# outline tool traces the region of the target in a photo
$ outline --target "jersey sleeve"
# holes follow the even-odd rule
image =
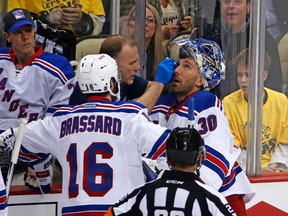
[[[54,137],[50,134],[53,133],[50,126],[51,124],[51,117],[48,117],[42,120],[40,119],[36,121],[30,122],[30,123],[26,125],[25,131],[19,155],[19,159],[27,163],[34,164],[46,158],[47,158],[47,154],[51,153],[50,144],[52,143],[56,143],[57,141],[56,140],[52,140],[53,138]]]
[[[195,127],[199,132],[204,140],[206,149],[206,158],[203,163],[204,166],[201,167],[200,175],[206,184],[211,185],[218,190],[226,179],[230,176],[234,168],[234,165],[241,151],[234,146],[234,142],[233,137],[230,131],[229,125],[224,113],[222,105],[220,101],[215,102],[220,104],[214,107],[210,107],[210,108],[199,113],[195,120]]]
[[[72,93],[75,87],[75,74],[72,67],[67,59],[61,56],[56,56],[61,58],[59,58],[60,63],[55,65],[57,68],[58,73],[51,74],[53,76],[49,76],[49,80],[50,88],[51,90],[49,103],[47,107],[60,106],[69,104],[69,100]],[[49,111],[46,115],[50,115]]]
[[[156,159],[160,157],[161,156],[165,156],[166,145],[166,141],[169,135],[170,131],[170,130],[166,128],[159,125],[154,124],[148,116],[147,112],[141,112],[139,115],[136,131],[134,138],[139,145],[140,150],[142,154],[146,154],[147,157],[151,159]]]

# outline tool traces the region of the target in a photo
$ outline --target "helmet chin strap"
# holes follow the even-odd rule
[[[204,90],[208,91],[211,89],[206,87],[208,87],[208,83],[206,79],[202,76],[202,81],[204,89]]]
[[[110,84],[109,93],[110,91],[112,101],[119,101],[120,99],[120,88],[118,83],[115,79],[111,79]],[[114,93],[115,92],[117,93]]]

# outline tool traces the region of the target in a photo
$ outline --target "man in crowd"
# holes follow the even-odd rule
[[[244,49],[249,47],[250,41],[249,37],[251,24],[250,21],[250,0],[220,0],[221,17],[215,20],[212,26],[207,24],[203,30],[196,31],[196,33],[203,33],[197,37],[202,37],[217,42],[220,46],[224,54],[226,67],[227,67],[225,78],[220,85],[221,95],[221,99],[238,89],[236,73],[236,69],[233,61],[238,54]],[[282,72],[278,50],[276,40],[265,30],[265,49],[273,59],[271,66],[271,72],[265,83],[265,86],[277,91],[281,92],[283,83],[282,76]]]

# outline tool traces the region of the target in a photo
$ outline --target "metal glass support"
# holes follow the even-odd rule
[[[139,55],[139,59],[141,67],[140,76],[144,78],[146,78],[146,61],[145,42],[145,31],[146,19],[145,21],[146,15],[146,1],[140,0],[136,0],[136,8],[135,12],[136,16],[136,21],[137,29],[136,42],[138,43]]]
[[[248,100],[247,143],[247,176],[259,176],[261,173],[262,145],[262,107],[263,101],[262,96],[264,83],[263,79],[264,65],[265,39],[265,23],[266,1],[260,0],[251,1],[251,7],[250,16],[251,20],[250,31],[250,47],[249,63],[250,61],[249,70],[249,89]]]
[[[115,34],[119,34],[120,24],[120,0],[112,0],[111,3],[111,9],[110,7],[111,15],[111,24],[110,31],[112,35]]]

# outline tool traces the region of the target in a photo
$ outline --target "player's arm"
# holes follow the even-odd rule
[[[46,154],[40,153],[36,154],[29,152],[25,147],[21,146],[19,157],[18,159],[26,162],[30,164],[34,171],[30,171],[34,173],[31,175],[25,174],[24,181],[25,181],[25,185],[32,189],[40,189],[43,194],[49,193],[51,189],[53,169],[52,169],[51,154]],[[16,134],[18,133],[19,128],[9,128],[9,129],[0,134],[0,155],[4,154],[11,155],[14,148],[16,138]],[[24,136],[28,136],[25,132]],[[36,180],[34,176],[37,176]]]
[[[200,173],[201,177],[205,183],[212,186],[218,190],[221,186],[225,180],[231,173],[240,153],[240,149],[234,146],[234,140],[232,135],[226,118],[223,111],[221,109],[214,107],[210,107],[209,110],[205,110],[199,113],[195,120],[195,129],[197,129],[201,135],[205,142],[206,152],[206,159],[203,163]],[[211,121],[215,123],[209,122]]]
[[[55,106],[55,107],[69,104],[69,100],[72,93],[74,89],[76,80],[74,71],[70,63],[65,57],[61,56],[56,56],[57,58],[57,63],[54,64],[57,69],[62,76],[50,76],[49,79],[49,88],[51,93],[50,96],[49,101],[46,107],[47,108]]]
[[[170,82],[173,76],[175,68],[177,67],[177,63],[174,59],[170,58],[166,58],[159,64],[157,70],[155,78],[155,81],[151,82],[149,82],[145,92],[142,96],[137,99],[137,101],[141,103],[147,107],[149,114],[152,110],[161,94],[164,87],[164,86]]]
[[[279,143],[279,144],[276,148],[270,160],[269,165],[261,170],[263,174],[263,172],[274,172],[276,171],[283,172],[287,170],[288,170],[288,156],[287,158],[288,152],[288,144],[284,143]]]
[[[146,106],[150,114],[152,110],[161,94],[164,87],[164,84],[159,82],[151,81],[149,81],[148,84],[147,88],[144,94],[136,100]]]

